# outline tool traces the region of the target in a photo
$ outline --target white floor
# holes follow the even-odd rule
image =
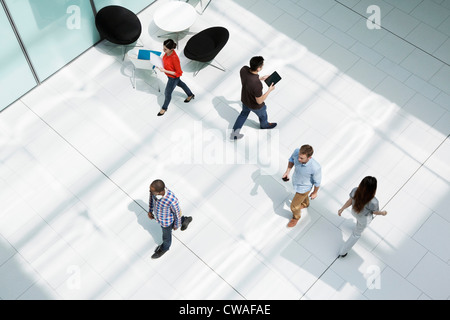
[[[218,24],[230,30],[230,41],[216,59],[228,70],[224,72],[208,66],[193,78],[197,65],[184,57],[182,49],[191,35],[181,36],[179,53],[184,71],[183,79],[197,96],[191,104],[183,104],[184,94],[178,88],[166,116],[156,117],[163,99],[154,78],[139,71],[136,91],[131,87],[129,62],[122,63],[121,50],[101,43],[88,51],[0,114],[0,299],[444,299],[450,298],[450,100],[450,0],[215,0],[189,30],[194,33]],[[254,55],[265,56],[265,75],[277,69],[283,79],[267,100],[269,120],[278,123],[277,129],[269,132],[258,129],[258,119],[252,114],[242,130],[246,138],[234,144],[227,136],[240,110],[239,70]],[[300,224],[290,231],[286,227],[290,217],[289,203],[293,196],[292,184],[280,180],[292,151],[303,144],[311,144],[323,169],[323,182],[318,197],[304,213]],[[161,240],[160,226],[147,218],[149,184],[160,177],[179,198],[184,214],[194,218],[187,231],[175,231],[171,250],[159,260],[149,258]],[[345,259],[336,259],[339,247],[349,235],[354,224],[349,210],[339,217],[336,212],[365,175],[375,175],[379,181],[377,196],[388,216],[376,218]],[[160,0],[139,15],[143,25],[142,41],[148,49],[161,50],[163,32],[151,21],[155,10],[169,0]],[[381,8],[381,30],[370,30],[366,25],[367,8],[374,3]],[[161,89],[165,87],[165,78],[159,74]]]

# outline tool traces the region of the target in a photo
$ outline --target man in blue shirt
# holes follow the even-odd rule
[[[311,158],[315,150],[309,145],[304,145],[299,149],[295,150],[289,160],[287,169],[282,178],[284,181],[288,181],[291,169],[295,166],[295,169],[292,178],[293,187],[296,193],[291,203],[291,210],[293,214],[293,217],[288,224],[288,228],[295,227],[301,216],[301,209],[309,207],[309,197],[314,200],[317,196],[317,194],[320,187],[322,176],[320,164],[316,160]],[[314,188],[313,192],[310,195],[310,191]]]

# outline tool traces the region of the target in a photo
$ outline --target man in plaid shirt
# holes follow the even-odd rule
[[[173,192],[165,187],[163,180],[154,180],[150,186],[150,190],[149,211],[148,215],[151,220],[155,219],[162,226],[162,237],[163,243],[155,249],[155,253],[152,255],[152,259],[156,259],[160,257],[169,250],[172,240],[172,229],[177,230],[181,226],[181,230],[184,231],[192,220],[192,217],[184,217],[179,206],[179,201]]]

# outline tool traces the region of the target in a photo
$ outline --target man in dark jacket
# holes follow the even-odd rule
[[[261,81],[267,80],[268,76],[259,77],[259,73],[262,69],[264,64],[264,58],[260,56],[255,56],[250,61],[250,67],[246,66],[242,67],[240,71],[240,75],[242,84],[241,98],[242,106],[242,110],[233,127],[233,129],[230,139],[240,139],[244,136],[240,132],[241,129],[248,117],[251,111],[257,115],[259,119],[261,129],[270,129],[275,128],[277,124],[268,122],[267,107],[265,101],[269,95],[275,88],[273,84],[268,88],[267,92],[263,94],[263,86]]]

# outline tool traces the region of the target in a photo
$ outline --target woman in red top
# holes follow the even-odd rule
[[[180,78],[183,72],[182,72],[179,58],[176,52],[175,53],[176,44],[171,38],[163,42],[163,50],[165,54],[162,59],[163,61],[163,68],[159,68],[160,71],[165,73],[168,77],[168,80],[165,91],[165,100],[161,110],[158,114],[158,116],[164,115],[167,110],[172,97],[172,94],[176,86],[181,87],[187,95],[189,97],[183,102],[187,103],[191,101],[195,96],[184,82]]]

